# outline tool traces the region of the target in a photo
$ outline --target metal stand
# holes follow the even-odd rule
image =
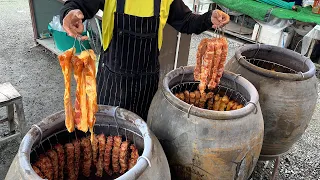
[[[22,97],[14,87],[9,83],[3,83],[5,84],[0,84],[0,108],[2,107],[6,107],[7,109],[7,117],[0,119],[0,124],[4,124],[2,123],[8,122],[9,129],[9,133],[5,134],[4,137],[0,138],[0,144],[4,143],[18,137],[22,138],[25,133],[25,119],[23,107]],[[16,110],[17,118],[15,121],[14,114],[14,110]],[[16,132],[16,129],[20,130],[18,131],[20,132]]]
[[[275,180],[276,175],[278,174],[278,170],[280,162],[280,156],[278,156],[275,162],[273,171],[271,180]]]
[[[267,161],[267,164],[270,162],[268,161],[274,160],[275,160],[275,161],[272,173],[270,179],[271,180],[275,180],[277,175],[278,175],[278,171],[280,162],[280,159],[281,155],[284,155],[282,154],[278,155],[260,155],[259,160],[260,161]],[[264,168],[265,168],[269,165],[267,165],[266,164]]]

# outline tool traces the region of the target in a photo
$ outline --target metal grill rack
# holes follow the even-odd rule
[[[213,92],[214,94],[218,94],[221,96],[227,95],[229,99],[237,102],[244,105],[245,107],[248,103],[248,100],[240,93],[232,88],[221,85],[219,85],[213,90],[206,89],[205,91],[206,93]],[[170,89],[173,94],[186,91],[186,90],[190,92],[197,90],[200,83],[201,82],[182,82],[174,86]],[[207,105],[204,107],[207,108]]]
[[[248,62],[254,65],[265,69],[272,70],[277,71],[275,72],[289,73],[298,74],[299,72],[286,66],[273,62],[261,59],[255,58],[249,58],[251,59],[246,59]]]
[[[68,132],[67,129],[63,129],[41,140],[40,143],[34,145],[31,152],[30,157],[30,162],[32,163],[39,158],[39,155],[44,153],[48,150],[53,148],[54,145],[59,143],[63,145],[67,143],[71,143],[73,141],[71,140],[79,139],[83,137],[90,137],[90,133],[89,132],[85,133],[81,131],[77,130],[71,133]],[[104,133],[106,137],[110,135],[116,136],[117,135],[121,135],[124,141],[125,140],[129,140],[134,144],[135,144],[139,151],[139,155],[143,149],[143,139],[142,135],[141,135],[136,132],[126,128],[120,127],[116,125],[102,124],[96,124],[95,127],[95,133],[98,134]]]

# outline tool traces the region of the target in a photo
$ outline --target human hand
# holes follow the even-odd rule
[[[86,40],[89,38],[86,36],[81,36],[82,32],[83,34],[84,26],[82,21],[84,17],[84,16],[82,12],[78,9],[76,9],[68,12],[68,14],[64,17],[63,22],[63,27],[69,36],[71,36],[75,38],[79,38],[79,36],[81,40]]]
[[[220,10],[214,10],[212,13],[211,20],[213,25],[212,27],[216,29],[216,28],[220,28],[224,26],[229,23],[230,19],[230,16],[222,11]]]

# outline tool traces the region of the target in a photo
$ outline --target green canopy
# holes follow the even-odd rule
[[[266,21],[270,13],[274,16],[283,19],[293,19],[304,22],[320,24],[320,15],[312,13],[312,8],[310,7],[304,7],[306,8],[299,7],[297,11],[279,8],[265,3],[261,3],[254,0],[212,0],[212,1],[221,5],[225,6],[225,7],[238,12],[243,13],[251,17],[259,20]]]

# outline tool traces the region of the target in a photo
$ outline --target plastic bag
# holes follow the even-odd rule
[[[60,22],[60,17],[61,16],[57,15],[55,16],[54,16],[52,20],[49,24],[53,30],[59,31],[61,32],[65,32],[65,31],[62,26]]]
[[[270,16],[270,17],[267,22],[261,21],[256,19],[254,20],[260,24],[260,26],[269,29],[267,30],[273,33],[278,33],[289,26],[293,24],[294,21],[290,19],[281,19],[274,16]]]
[[[303,7],[312,6],[313,6],[314,2],[314,0],[303,0],[303,4],[302,2],[303,6]]]
[[[61,16],[57,15],[55,16],[54,16],[52,20],[49,24],[53,30],[59,31],[61,32],[65,32],[65,31],[62,26],[60,22],[60,17]],[[86,21],[83,22],[84,26],[84,32],[86,32]]]

